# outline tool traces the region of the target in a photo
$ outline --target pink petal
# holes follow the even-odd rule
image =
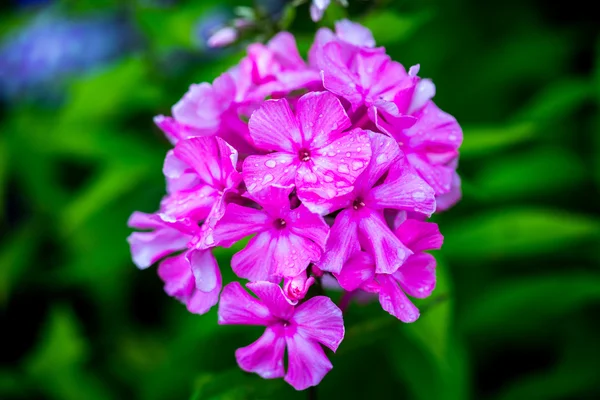
[[[127,239],[131,250],[133,261],[139,269],[143,269],[147,268],[162,258],[172,253],[186,248],[191,238],[176,229],[168,228],[164,228],[149,232],[133,232]]]
[[[297,324],[297,333],[307,339],[317,341],[326,346],[335,352],[343,339],[344,335],[344,329],[342,313],[340,309],[335,305],[331,299],[325,296],[317,296],[308,300],[297,307],[293,319]]]
[[[250,134],[256,147],[266,150],[270,150],[281,151],[289,153],[295,153],[297,144],[301,143],[301,136],[297,121],[286,99],[281,99],[277,100],[268,100],[264,102],[260,108],[253,113],[249,121]]]
[[[201,133],[194,129],[190,127],[179,122],[173,118],[164,116],[163,115],[159,115],[154,118],[154,122],[163,132],[167,138],[172,144],[176,144],[180,140],[195,136],[200,136]]]
[[[446,210],[450,208],[456,204],[462,197],[461,182],[459,175],[455,172],[453,176],[452,186],[450,192],[436,197],[437,208],[437,212],[441,212]]]
[[[161,211],[164,213],[177,219],[188,218],[198,221],[205,219],[211,211],[213,205],[219,196],[218,192],[211,186],[204,184],[200,184],[191,190],[187,190],[175,192],[163,198],[161,202]]]
[[[320,261],[316,263],[319,268],[323,270],[335,273],[339,273],[345,263],[353,253],[360,250],[357,228],[357,223],[351,210],[343,210],[338,214],[332,227],[330,233],[327,243],[325,252]]]
[[[231,203],[227,205],[226,210],[223,216],[216,225],[213,232],[214,245],[228,247],[239,240],[254,233],[271,228],[271,218],[263,211]]]
[[[263,209],[273,217],[285,217],[289,211],[290,207],[290,196],[295,186],[291,184],[286,186],[283,185],[273,184],[266,187],[260,191],[253,194],[250,197],[263,207]]]
[[[454,171],[454,169],[445,165],[437,165],[432,163],[426,158],[426,154],[416,153],[407,154],[407,159],[410,164],[419,174],[434,190],[437,195],[448,193],[451,188]]]
[[[354,45],[362,47],[368,47],[370,48],[375,47],[375,41],[370,30],[357,23],[352,22],[346,19],[335,22],[335,28],[337,36],[341,39]]]
[[[165,292],[170,296],[175,297],[183,301],[194,291],[194,280],[189,262],[186,259],[186,253],[182,253],[182,254],[172,257],[166,259],[159,264],[158,272],[159,277],[163,280]]]
[[[218,303],[219,299],[219,293],[221,289],[222,285],[221,277],[220,272],[217,277],[217,281],[215,287],[209,292],[205,292],[197,289],[193,291],[192,295],[188,298],[186,302],[187,310],[192,313],[202,315],[209,311],[212,307]]]
[[[436,280],[435,270],[436,268],[436,260],[432,255],[425,253],[412,255],[399,270],[393,276],[398,280],[402,289],[409,295],[416,298],[423,298],[428,297],[435,288]]]
[[[337,95],[343,97],[351,103],[352,110],[356,110],[363,102],[363,95],[356,89],[360,81],[358,75],[350,71],[344,62],[344,56],[342,52],[342,47],[339,43],[331,42],[325,45],[323,51],[323,62],[321,74],[323,81],[323,86],[328,90]]]
[[[262,302],[269,310],[272,316],[285,321],[289,320],[294,315],[294,305],[285,295],[282,289],[278,284],[262,281],[251,282],[246,285],[251,291],[255,293]]]
[[[279,32],[268,42],[267,47],[277,55],[279,62],[287,68],[298,69],[306,68],[305,63],[298,51],[295,38],[290,32]]]
[[[235,274],[240,277],[252,281],[264,280],[269,281],[277,281],[281,278],[276,275],[278,271],[275,255],[277,247],[277,240],[274,239],[270,231],[264,231],[259,233],[249,241],[245,248],[240,251],[233,256],[231,262],[231,266]]]
[[[370,207],[379,208],[390,208],[415,212],[424,214],[430,216],[435,210],[435,199],[433,189],[414,172],[409,166],[405,159],[403,161],[396,164],[391,168],[387,177],[383,184],[375,187],[370,191],[365,201]]]
[[[191,189],[201,183],[197,173],[191,169],[187,164],[175,156],[174,150],[169,150],[166,155],[163,167],[163,174],[165,175],[167,186],[167,193],[171,194],[179,191]]]
[[[208,47],[214,48],[218,48],[227,46],[233,43],[237,40],[238,36],[238,32],[236,28],[226,26],[216,31],[213,35],[208,38],[207,43]]]
[[[462,142],[463,138],[462,129],[453,116],[442,111],[430,100],[422,109],[413,115],[419,119],[417,123],[409,129],[404,132],[404,136],[408,139],[408,146],[415,150],[420,148],[427,152],[433,152],[442,153],[456,150]]]
[[[247,189],[251,193],[256,193],[273,184],[282,185],[288,185],[294,182],[298,163],[298,156],[282,152],[275,152],[265,155],[256,155],[247,157],[243,165],[243,174]]]
[[[194,84],[190,86],[189,90],[178,103],[173,106],[172,113],[177,121],[191,127],[203,130],[204,134],[215,133],[219,126],[220,122],[220,117],[223,107],[219,102],[211,85],[207,83],[198,84]]]
[[[410,323],[416,321],[419,317],[419,311],[398,286],[398,284],[388,275],[378,275],[378,280],[380,281],[381,287],[379,294],[379,300],[383,309],[403,322]]]
[[[287,278],[297,276],[305,270],[311,262],[316,262],[320,259],[322,252],[321,247],[310,240],[302,236],[298,236],[292,233],[282,231],[276,239],[276,243],[273,244],[273,252],[269,255],[273,260],[275,267],[274,273],[278,276]]]
[[[389,136],[371,131],[367,131],[369,135],[372,155],[367,169],[359,179],[357,185],[365,189],[369,189],[374,186],[377,181],[381,178],[391,165],[394,165],[403,156],[395,140]]]
[[[320,247],[324,252],[330,229],[322,217],[317,214],[312,213],[303,205],[301,205],[289,213],[289,230],[296,235],[301,236],[312,241]]]
[[[415,253],[419,253],[424,251],[431,250],[440,249],[443,242],[443,237],[440,232],[437,224],[428,222],[420,221],[413,219],[406,219],[395,231],[396,236],[408,247]]]
[[[362,214],[359,224],[359,235],[361,247],[368,251],[374,257],[376,265],[376,272],[379,274],[383,273],[390,274],[396,271],[412,253],[391,231],[382,217],[375,212],[365,210]]]
[[[235,354],[237,362],[240,368],[247,372],[253,372],[265,379],[279,378],[285,375],[283,361],[285,346],[285,340],[282,332],[278,332],[271,327],[268,327],[260,338],[256,341],[248,346],[236,350]]]
[[[310,208],[312,203],[318,204],[320,199],[331,199],[351,192],[354,188],[354,184],[359,176],[367,167],[371,158],[370,140],[366,132],[360,129],[354,129],[334,142],[320,149],[313,151],[311,162],[304,163],[298,171],[296,178],[296,184],[299,198]]]
[[[325,44],[337,40],[336,36],[330,29],[326,28],[321,28],[317,30],[313,44],[310,49],[308,55],[309,64],[313,67],[320,70],[322,65],[324,64],[324,55],[323,53]]]
[[[164,224],[155,214],[151,214],[135,211],[130,217],[127,223],[127,226],[138,229],[152,229],[163,228]]]
[[[319,344],[298,334],[290,336],[286,336],[286,340],[288,352],[288,366],[287,373],[284,380],[297,390],[303,390],[311,386],[316,386],[333,367]]]
[[[430,79],[423,79],[418,82],[414,92],[414,96],[408,109],[407,114],[412,114],[417,111],[423,108],[427,102],[435,96],[436,90],[435,86]]]
[[[342,132],[351,126],[350,120],[338,98],[330,92],[310,92],[299,99],[296,106],[296,115],[302,131],[304,145],[311,149],[319,149],[324,146],[339,138]]]
[[[188,261],[195,279],[195,287],[199,290],[205,292],[210,292],[216,288],[218,280],[220,282],[220,271],[216,259],[209,250],[192,250],[187,253],[186,258]]]
[[[212,137],[192,138],[178,142],[174,150],[175,156],[186,163],[196,171],[201,180],[214,187],[217,187],[225,182],[229,175],[235,172],[235,167],[237,163],[237,151],[221,138],[212,136]]]
[[[364,283],[374,278],[375,274],[375,261],[369,254],[363,251],[359,251],[354,254],[344,265],[340,273],[336,275],[337,280],[342,288],[348,291],[353,291],[359,288]]]
[[[222,325],[232,324],[237,325],[263,325],[267,326],[275,321],[267,307],[257,299],[247,293],[243,288],[239,282],[232,282],[225,286],[221,294],[218,312],[218,323]]]

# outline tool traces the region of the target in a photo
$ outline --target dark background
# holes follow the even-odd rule
[[[217,326],[215,309],[203,317],[194,315],[164,293],[155,268],[139,272],[129,259],[126,220],[133,210],[154,212],[164,191],[162,162],[169,145],[151,121],[154,114],[166,114],[193,82],[211,81],[243,56],[243,45],[225,50],[207,50],[204,43],[211,30],[233,15],[233,6],[252,2],[207,0],[185,1],[3,1],[0,12],[0,399],[208,399],[307,398],[280,380],[265,380],[238,370],[233,351],[257,339],[261,328]],[[332,360],[334,367],[318,388],[318,398],[493,399],[600,399],[600,215],[598,190],[600,186],[600,23],[592,2],[574,1],[553,4],[540,1],[351,1],[349,11],[333,6],[319,25],[332,26],[335,19],[347,16],[368,26],[393,58],[407,66],[420,63],[422,76],[432,78],[437,87],[436,104],[456,117],[465,130],[459,171],[463,180],[463,199],[454,209],[434,217],[446,239],[443,249],[437,252],[439,283],[431,298],[419,303],[423,315],[415,324],[404,325],[380,309],[379,304],[352,305],[345,317],[347,336]],[[307,52],[317,27],[309,20],[307,4],[297,9],[295,14],[282,12],[278,0],[264,1],[274,22],[285,14],[302,52]],[[223,269],[235,249],[216,251]]]

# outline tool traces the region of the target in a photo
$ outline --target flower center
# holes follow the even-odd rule
[[[358,198],[354,200],[353,205],[354,210],[358,210],[366,206],[365,205],[364,201],[360,198]]]
[[[278,218],[278,219],[274,221],[274,225],[276,229],[281,229],[285,228],[287,223],[286,222],[284,219],[280,218]]]
[[[311,158],[310,151],[306,149],[302,149],[300,150],[299,150],[298,154],[300,161],[306,162],[310,160]]]

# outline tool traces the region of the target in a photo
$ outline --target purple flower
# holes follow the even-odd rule
[[[231,263],[233,271],[240,277],[254,281],[259,280],[278,281],[283,277],[289,278],[299,275],[308,267],[309,263],[318,261],[325,247],[329,229],[321,216],[312,213],[303,205],[291,210],[289,197],[294,186],[271,185],[262,191],[249,196],[263,208],[260,210],[235,204],[229,204],[223,216],[216,225],[213,234],[215,241],[214,245],[228,247],[245,237],[256,233],[245,248],[233,256]]]
[[[412,254],[397,271],[391,274],[381,273],[376,272],[375,260],[366,252],[357,252],[347,261],[337,277],[339,284],[345,289],[349,291],[360,289],[373,293],[378,293],[382,308],[404,322],[414,322],[419,316],[419,311],[408,298],[406,294],[416,298],[424,298],[429,296],[435,287],[435,274],[436,262],[434,257],[423,251],[438,249],[442,246],[443,238],[439,231],[437,224],[420,221],[413,219],[406,219],[396,231],[395,235],[411,250]]]
[[[282,185],[295,184],[298,196],[310,210],[321,199],[331,199],[352,191],[355,180],[366,168],[371,156],[370,144],[366,133],[359,129],[345,132],[350,125],[350,121],[339,100],[328,92],[315,92],[304,95],[297,101],[295,114],[286,99],[266,101],[252,116],[249,123],[250,134],[257,148],[274,152],[264,155],[249,156],[244,162],[243,168],[244,180],[249,191],[255,193],[275,184]]]
[[[236,361],[243,370],[256,373],[264,379],[282,378],[297,390],[302,390],[318,384],[332,367],[321,346],[325,346],[335,352],[345,335],[341,310],[328,298],[324,296],[313,297],[295,308],[278,285],[268,282],[258,282],[248,283],[247,287],[255,293],[259,300],[249,295],[238,282],[232,282],[224,288],[219,306],[219,324],[263,325],[267,327],[264,334],[255,342],[236,351]],[[287,371],[284,367],[284,353],[287,349],[288,362]]]
[[[375,260],[377,273],[394,273],[413,252],[392,233],[383,216],[383,209],[405,210],[430,216],[435,210],[435,202],[433,190],[411,169],[395,140],[387,136],[370,132],[372,157],[368,167],[358,179],[352,192],[328,201],[321,202],[317,207],[323,215],[341,209],[335,219],[326,248],[326,252],[317,264],[322,270],[339,273],[345,262],[357,251],[364,248]]]

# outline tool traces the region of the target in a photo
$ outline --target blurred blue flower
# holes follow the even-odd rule
[[[49,10],[43,10],[24,26],[6,36],[0,45],[0,99],[13,100],[24,98],[37,100],[61,98],[67,79],[86,74],[107,65],[140,45],[138,38],[129,22],[123,16],[111,13],[91,15],[74,19]]]
[[[193,34],[194,42],[204,51],[210,53],[217,54],[222,51],[219,49],[212,49],[207,44],[208,40],[216,31],[230,23],[234,16],[233,12],[231,10],[223,8],[215,8],[200,17],[195,27]]]

